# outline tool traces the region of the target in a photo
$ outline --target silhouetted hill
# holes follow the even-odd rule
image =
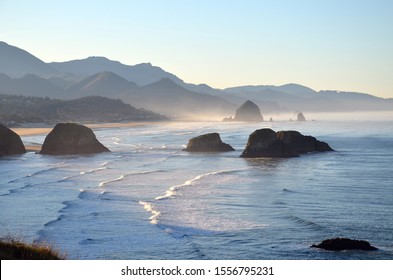
[[[71,86],[66,89],[67,95],[68,98],[75,97],[79,97],[95,95],[113,98],[117,98],[125,91],[137,88],[137,85],[133,82],[131,82],[111,72],[106,71],[106,72],[99,73],[89,77]]]
[[[53,84],[48,80],[44,78],[41,78],[35,75],[28,74],[21,78],[17,78],[13,79],[4,74],[0,74],[0,94],[9,94],[20,95],[33,96],[44,97],[61,98],[64,94],[63,90],[59,88]]]
[[[280,105],[279,111],[297,111],[320,112],[354,111],[377,110],[392,110],[392,102],[386,99],[381,98],[366,94],[350,92],[324,91],[317,92],[307,87],[295,84],[288,84],[281,86],[267,86],[263,85],[257,86],[244,86],[225,89],[225,92],[231,96],[250,99],[254,100],[256,104],[260,106],[263,111],[270,111],[265,106],[266,102]]]
[[[13,78],[19,78],[24,76],[27,74],[34,74],[40,76],[49,76],[58,74],[56,70],[49,65],[39,59],[26,51],[16,47],[0,41],[0,72],[9,76]]]
[[[233,111],[236,107],[235,105],[227,101],[222,98],[206,94],[197,93],[186,89],[182,87],[168,78],[164,78],[159,81],[134,90],[128,91],[124,96],[123,100],[128,102],[169,116],[178,117],[183,116],[192,117],[203,116],[201,115],[220,116],[225,115]]]
[[[172,74],[167,72],[156,66],[153,66],[149,63],[138,64],[133,66],[123,64],[117,61],[113,61],[103,57],[89,57],[89,58],[64,62],[55,62],[48,64],[59,72],[64,73],[70,73],[75,75],[87,77],[96,74],[96,73],[109,71],[127,80],[135,83],[140,86],[155,82],[163,78],[170,78],[175,81],[180,83],[182,82],[179,78]]]
[[[30,97],[10,95],[4,95],[0,94],[0,122],[9,125],[24,123],[44,122],[45,123],[68,122],[110,122],[133,121],[147,121],[164,120],[166,117],[144,109],[138,109],[121,101],[103,97],[93,96],[72,100],[65,101],[38,97]]]
[[[278,91],[285,92],[285,93],[292,94],[298,97],[313,97],[313,96],[316,92],[316,91],[308,87],[303,86],[298,84],[290,83],[292,84],[287,84],[280,86],[273,87]]]

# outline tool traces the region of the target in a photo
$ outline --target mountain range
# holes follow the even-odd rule
[[[393,110],[393,99],[385,99],[362,93],[333,91],[316,91],[310,88],[296,84],[288,84],[280,86],[263,85],[253,86],[242,86],[223,89],[215,89],[205,84],[198,85],[186,83],[177,76],[149,63],[144,63],[131,66],[102,57],[89,57],[84,59],[61,62],[46,63],[26,51],[0,41],[0,94],[7,94],[56,98],[65,100],[90,96],[101,96],[109,98],[120,99],[127,103],[176,118],[190,118],[205,115],[221,117],[232,115],[237,107],[247,100],[251,100],[261,108],[262,113],[287,112],[301,111],[308,112],[358,111],[371,110]]]

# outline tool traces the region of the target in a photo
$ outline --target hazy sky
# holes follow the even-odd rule
[[[148,62],[174,74],[189,83],[206,83],[214,87],[222,88],[239,85],[256,84],[274,84],[299,83],[317,90],[330,89],[365,92],[384,97],[393,97],[393,1],[389,0],[325,0],[295,0],[291,1],[269,0],[220,0],[94,0],[65,1],[45,0],[0,0],[0,40],[24,49],[46,62],[85,58],[89,56],[102,56],[131,65]]]

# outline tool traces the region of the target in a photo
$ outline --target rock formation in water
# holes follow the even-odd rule
[[[81,154],[92,154],[97,153],[108,152],[110,151],[97,140],[95,135],[91,129],[85,126],[72,123],[58,123],[54,128],[47,136],[41,149],[40,154],[60,155]]]
[[[259,122],[263,121],[263,117],[259,108],[256,104],[249,100],[248,100],[240,106],[236,111],[235,118],[234,116],[234,121],[251,122]]]
[[[249,137],[246,147],[240,157],[251,158],[263,157],[282,158],[295,157],[305,153],[317,152],[334,151],[327,143],[319,141],[315,138],[311,136],[305,136],[296,131],[280,131],[276,133],[272,129],[265,128],[253,132]]]
[[[299,112],[297,116],[297,121],[303,122],[301,121],[306,121],[305,117],[302,112]]]
[[[234,151],[234,150],[229,144],[223,143],[218,133],[210,133],[208,134],[200,135],[200,136],[190,139],[188,143],[187,148],[184,149],[184,151],[195,152],[219,152]]]
[[[8,128],[0,124],[0,156],[3,156],[17,154],[21,154],[26,153],[26,151],[20,136]]]
[[[226,117],[221,121],[225,122],[229,122],[234,121],[232,117],[233,116],[228,116],[230,117]]]
[[[285,144],[296,154],[303,154],[313,152],[317,152],[334,151],[327,143],[319,141],[314,137],[310,136],[305,136],[297,131],[277,131],[277,137]]]
[[[316,245],[312,245],[311,247],[324,249],[325,250],[333,251],[350,250],[360,250],[369,251],[378,250],[378,248],[371,246],[369,242],[362,240],[354,240],[346,238],[336,238],[332,239],[328,239],[321,242],[320,244]]]

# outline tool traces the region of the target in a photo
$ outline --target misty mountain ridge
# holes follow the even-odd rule
[[[127,91],[124,95],[122,99],[126,102],[173,117],[183,117],[192,118],[202,114],[216,116],[214,117],[230,114],[236,107],[236,105],[220,97],[195,92],[184,88],[168,78],[164,78],[156,82],[136,89]]]
[[[28,74],[34,74],[38,76],[51,76],[60,74],[56,70],[49,65],[26,51],[16,47],[8,45],[7,43],[0,41],[0,73],[6,74],[8,76],[14,78],[21,78]]]
[[[0,93],[9,94],[16,94],[67,99],[95,95],[113,98],[119,98],[133,105],[144,107],[170,116],[193,115],[200,113],[208,114],[230,114],[231,110],[249,99],[256,103],[264,113],[299,111],[322,112],[372,110],[392,110],[393,99],[385,99],[366,94],[351,92],[329,91],[316,91],[310,88],[297,84],[287,84],[279,86],[269,85],[242,86],[223,89],[215,89],[205,84],[194,85],[186,83],[175,75],[149,63],[144,63],[131,66],[103,57],[93,57],[65,62],[58,62],[46,63],[25,51],[0,41],[0,72],[6,75],[0,75]]]
[[[151,63],[143,63],[132,66],[123,64],[117,61],[110,60],[104,57],[89,57],[85,59],[75,60],[64,62],[53,62],[48,64],[61,73],[69,73],[80,76],[90,76],[102,72],[111,72],[127,80],[135,83],[139,86],[147,85],[163,78],[170,78],[179,83],[183,83],[180,79],[174,75],[163,70],[159,67],[151,65]]]
[[[75,97],[79,97],[95,95],[113,98],[118,97],[124,92],[128,90],[133,89],[138,87],[135,83],[127,80],[111,72],[106,71],[104,72],[98,73],[87,78],[82,80],[79,82],[70,86],[65,89],[68,98]]]

